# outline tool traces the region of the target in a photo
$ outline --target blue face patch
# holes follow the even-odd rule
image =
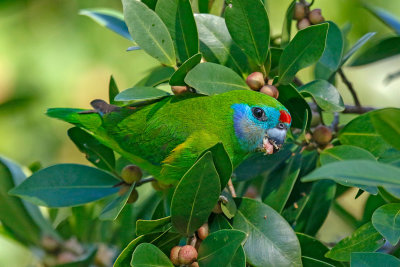
[[[246,104],[234,104],[230,107],[234,110],[233,120],[234,124],[235,133],[238,138],[239,142],[245,150],[253,151],[257,149],[261,144],[267,130],[276,127],[279,122],[280,113],[278,109],[267,106],[250,106]]]

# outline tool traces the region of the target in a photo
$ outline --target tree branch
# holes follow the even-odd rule
[[[340,69],[339,67],[338,72],[342,80],[345,84],[349,90],[353,98],[354,102],[357,107],[361,107],[361,104],[358,98],[356,91],[355,91],[353,86],[351,82],[349,81],[341,68]]]

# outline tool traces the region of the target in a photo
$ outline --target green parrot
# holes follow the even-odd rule
[[[73,124],[87,131],[102,143],[151,174],[159,181],[166,184],[176,184],[189,168],[194,164],[196,160],[203,151],[218,143],[222,143],[230,158],[234,168],[240,164],[251,153],[257,151],[263,151],[267,154],[271,154],[279,150],[285,139],[287,131],[291,123],[291,117],[287,109],[275,99],[262,93],[246,90],[234,90],[222,94],[207,96],[191,93],[187,93],[182,95],[168,96],[153,102],[141,105],[120,107],[108,104],[102,100],[95,100],[91,102],[94,110],[59,108],[48,109],[47,115]]]

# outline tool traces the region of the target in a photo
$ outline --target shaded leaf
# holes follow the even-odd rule
[[[155,220],[137,220],[136,223],[136,235],[140,236],[141,235],[148,234],[152,233],[163,232],[170,228],[171,226],[171,218],[170,216]]]
[[[150,9],[155,10],[156,5],[158,0],[141,0],[141,2],[145,3]]]
[[[307,96],[312,96],[320,108],[325,111],[338,112],[344,110],[344,104],[341,96],[337,89],[330,83],[325,80],[315,80],[302,86],[298,89],[302,95]]]
[[[376,158],[369,152],[368,151],[358,147],[347,145],[339,145],[341,146],[336,146],[332,148],[323,150],[320,154],[320,158],[319,158],[321,165],[325,165],[329,163],[345,160],[358,159],[362,159],[376,161]]]
[[[130,195],[134,189],[135,185],[133,183],[124,194],[118,196],[107,204],[103,209],[100,214],[99,219],[102,220],[115,220],[118,216],[124,207]]]
[[[133,253],[131,262],[131,266],[134,267],[147,267],[151,266],[164,267],[172,267],[174,266],[166,255],[158,248],[152,244],[146,243],[141,243],[143,244],[139,244]]]
[[[109,103],[111,104],[115,104],[116,102],[114,100],[115,96],[119,94],[119,90],[113,76],[110,77],[109,88]]]
[[[375,210],[375,212],[373,213],[371,221],[376,230],[381,234],[394,246],[397,244],[400,239],[400,203],[389,203],[391,204],[384,205]]]
[[[370,32],[361,37],[349,50],[347,53],[345,53],[343,57],[341,62],[340,67],[344,65],[352,55],[356,52],[366,43],[377,33],[373,32]]]
[[[385,141],[400,151],[400,141],[398,137],[400,136],[400,109],[392,108],[385,109],[379,110],[370,114],[372,123],[377,132],[382,136]]]
[[[227,229],[232,229],[232,227],[228,220],[227,219],[223,214],[215,214],[212,220],[209,224],[209,229],[211,234],[212,233],[220,230]]]
[[[382,253],[367,253],[355,252],[351,254],[351,266],[354,267],[373,267],[377,266],[398,267],[400,266],[400,260],[395,257],[394,256]]]
[[[302,257],[303,265],[305,267],[310,266],[308,267],[315,266],[335,266],[335,262],[330,259],[324,257],[324,255],[330,250],[318,240],[308,235],[301,233],[296,233],[300,243],[302,253]]]
[[[202,57],[203,56],[199,53],[193,56],[185,61],[179,68],[179,69],[174,72],[169,81],[169,84],[174,86],[175,85],[185,85],[185,84],[184,80],[188,72],[192,69],[198,64],[200,63]]]
[[[237,207],[235,202],[231,195],[226,188],[224,191],[222,191],[221,195],[225,197],[227,201],[226,202],[222,201],[221,204],[221,209],[223,213],[228,219],[232,219],[235,215],[237,211]]]
[[[152,87],[138,86],[136,86],[125,90],[120,93],[115,97],[115,101],[125,101],[144,100],[156,99],[161,98],[170,95],[168,92]]]
[[[296,1],[292,1],[287,10],[285,16],[283,24],[281,40],[281,47],[286,47],[290,41],[291,33],[291,29],[293,17]]]
[[[150,72],[150,74],[134,85],[137,86],[143,86],[154,87],[158,85],[169,81],[170,78],[175,71],[174,68],[170,67],[157,67]]]

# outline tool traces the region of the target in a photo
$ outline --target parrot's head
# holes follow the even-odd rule
[[[291,117],[287,109],[277,101],[271,98],[266,103],[260,102],[251,104],[247,103],[234,104],[230,107],[234,110],[233,115],[234,128],[236,136],[243,149],[250,151],[262,151],[268,154],[272,154],[278,151],[281,147],[285,140],[287,131],[291,124]]]

